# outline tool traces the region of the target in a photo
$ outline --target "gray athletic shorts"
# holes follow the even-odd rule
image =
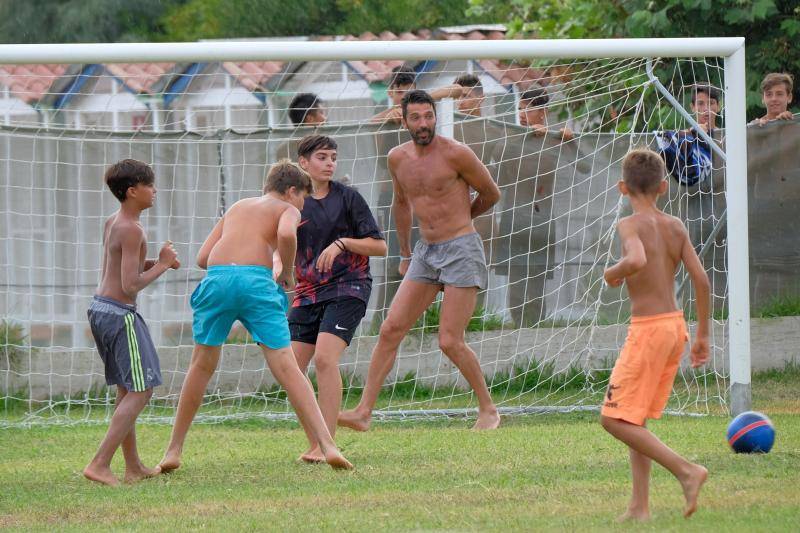
[[[488,275],[482,240],[478,233],[471,233],[450,240],[430,244],[420,240],[416,243],[410,265],[404,278],[424,283],[444,285],[458,287],[477,287],[481,289],[486,288]]]
[[[158,355],[145,322],[134,306],[122,303],[107,297],[95,296],[88,310],[88,316],[91,329],[100,356],[105,366],[106,385],[119,385],[132,392],[142,392],[161,384],[162,380]]]

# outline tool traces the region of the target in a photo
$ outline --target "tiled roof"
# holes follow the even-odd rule
[[[67,65],[49,64],[35,64],[33,65],[0,65],[0,85],[7,87],[12,95],[29,104],[39,100],[46,94],[53,82],[59,78],[67,69]]]
[[[0,65],[0,84],[8,87],[13,95],[28,103],[39,100],[46,94],[53,84],[68,68],[64,65]],[[505,38],[505,28],[501,25],[475,25],[471,26],[440,28],[434,31],[425,29],[397,34],[385,31],[377,35],[368,31],[358,36],[348,35],[338,39],[352,41],[439,40],[492,40]],[[113,75],[123,80],[129,88],[138,93],[150,93],[160,91],[157,82],[176,67],[174,63],[144,63],[140,64],[109,64],[104,67]],[[517,85],[522,91],[535,82],[546,83],[546,74],[543,70],[522,65],[498,60],[478,60],[478,64],[482,70],[503,85]],[[223,62],[222,67],[249,91],[262,90],[272,77],[282,72],[286,63],[273,61],[256,62]],[[388,82],[392,69],[403,64],[403,59],[384,61],[348,61],[349,66],[368,82]],[[333,36],[316,37],[317,40],[334,40]]]
[[[344,40],[374,41],[415,40],[491,40],[506,39],[503,25],[474,26],[441,28],[435,31],[425,29],[414,32],[406,32],[396,35],[391,32],[383,32],[377,36],[369,32],[364,33],[357,37],[351,35],[345,36]],[[504,85],[516,84],[523,90],[532,84],[543,79],[545,74],[541,69],[495,60],[479,60],[478,64],[487,73],[500,83]],[[392,61],[348,61],[349,65],[369,82],[388,81],[390,77],[392,69],[404,63],[401,59]]]
[[[223,62],[222,67],[241,84],[250,91],[260,90],[272,76],[282,71],[285,63],[274,61],[264,61],[262,62]]]
[[[152,86],[166,73],[174,67],[174,63],[139,63],[135,64],[106,64],[105,67],[112,75],[119,78],[132,90],[138,93],[151,93]]]

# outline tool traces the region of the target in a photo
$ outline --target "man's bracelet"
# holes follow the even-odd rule
[[[400,260],[403,261],[410,261],[412,258],[412,256],[400,256]]]
[[[334,242],[341,251],[346,251],[346,247],[342,241],[340,240],[342,239],[336,239]]]

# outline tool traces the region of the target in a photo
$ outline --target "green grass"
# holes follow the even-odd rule
[[[754,317],[763,318],[770,318],[790,316],[800,316],[800,297],[796,296],[780,296],[769,301],[757,309],[753,314]]]
[[[468,420],[381,423],[364,435],[341,429],[336,440],[357,468],[352,472],[334,472],[326,467],[295,464],[294,459],[305,447],[303,432],[292,423],[254,421],[194,426],[187,442],[184,467],[173,474],[131,486],[110,489],[89,483],[79,475],[105,432],[104,425],[0,430],[0,487],[0,526],[18,530],[197,530],[441,530],[598,530],[790,531],[800,522],[800,485],[797,470],[800,459],[800,369],[795,364],[786,369],[757,375],[754,380],[754,407],[769,413],[778,430],[778,440],[770,455],[740,456],[729,452],[724,437],[728,416],[668,417],[650,424],[651,429],[678,452],[707,466],[711,472],[697,515],[687,522],[679,516],[682,499],[678,484],[661,467],[654,467],[651,500],[654,521],[644,526],[617,526],[612,520],[625,508],[630,488],[627,454],[622,446],[602,431],[594,414],[551,415],[508,418],[498,432],[470,432]],[[169,426],[144,424],[137,429],[141,456],[150,465],[158,460],[169,437]],[[114,463],[115,472],[123,472],[119,456]]]
[[[0,368],[7,368],[14,369],[19,361],[20,355],[27,346],[28,339],[23,326],[20,324],[12,321],[0,320]]]

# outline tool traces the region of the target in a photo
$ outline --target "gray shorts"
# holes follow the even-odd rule
[[[87,313],[91,329],[98,351],[105,367],[105,376],[107,385],[120,385],[133,392],[142,392],[161,384],[162,380],[157,352],[146,325],[141,315],[136,312],[135,306],[122,303],[107,297],[94,296]]]
[[[488,276],[483,244],[480,235],[476,232],[438,243],[426,243],[421,240],[416,243],[410,265],[404,278],[424,283],[444,285],[456,287],[477,287],[481,289],[486,289]]]

